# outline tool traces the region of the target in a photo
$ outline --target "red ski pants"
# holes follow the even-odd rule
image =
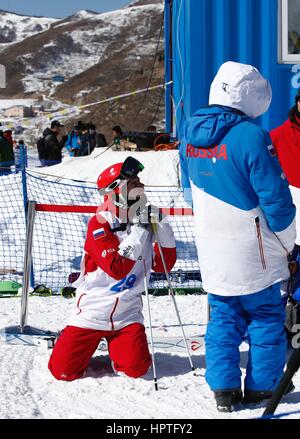
[[[138,378],[145,374],[148,370],[151,364],[151,360],[144,326],[138,323],[134,323],[117,331],[106,331],[80,328],[72,326],[68,326],[63,330],[56,343],[49,361],[48,367],[53,376],[59,380],[72,381],[82,377],[87,367],[90,360],[97,348],[102,337],[107,339],[110,359],[114,362],[114,370],[124,372],[128,377]]]

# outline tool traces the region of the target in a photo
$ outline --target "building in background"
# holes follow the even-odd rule
[[[10,107],[4,111],[3,112],[3,116],[6,117],[15,117],[20,118],[33,117],[36,115],[35,114],[32,107],[29,107],[21,105],[17,105]]]
[[[63,75],[57,74],[53,76],[52,77],[52,81],[55,82],[61,83],[65,82],[65,76]]]

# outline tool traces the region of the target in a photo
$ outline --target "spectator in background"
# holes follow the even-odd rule
[[[5,130],[3,134],[4,138],[13,146],[12,130]]]
[[[58,164],[62,161],[62,150],[64,146],[66,139],[65,135],[59,142],[58,137],[61,131],[61,128],[65,126],[55,119],[51,124],[50,128],[46,128],[43,133],[43,137],[38,142],[39,160],[40,159],[42,166],[50,166]],[[40,148],[39,146],[40,141]]]
[[[108,146],[107,141],[103,133],[97,133],[96,136],[96,148],[106,147]]]
[[[295,98],[295,105],[290,109],[287,120],[280,126],[271,131],[271,138],[281,165],[289,183],[294,203],[298,209],[297,214],[297,219],[296,221],[298,225],[297,236],[297,244],[300,245],[300,89]]]
[[[123,132],[120,126],[114,126],[112,129],[113,140],[113,144],[118,148],[118,147],[120,144],[121,139],[123,135]]]
[[[77,156],[83,156],[90,155],[95,148],[95,147],[99,147],[108,146],[104,135],[101,133],[98,134],[96,131],[96,127],[93,123],[83,124],[80,120],[77,124],[81,131],[80,140],[80,147],[76,155]]]
[[[68,137],[65,146],[71,157],[77,156],[81,145],[81,129],[82,125],[76,124],[73,129],[68,135]]]
[[[14,156],[13,145],[4,135],[3,131],[1,129],[0,131],[0,175],[6,175],[11,173],[11,166],[13,166],[15,162]]]
[[[87,124],[83,124],[81,130],[81,143],[79,151],[77,156],[86,156],[90,154],[91,152],[91,147],[89,129],[89,125]]]
[[[91,154],[94,149],[95,149],[96,145],[96,135],[97,137],[96,127],[93,123],[89,123],[89,135],[90,151]]]
[[[285,175],[290,185],[290,188],[294,203],[297,209],[296,212],[296,224],[297,230],[296,245],[293,252],[293,259],[297,261],[298,265],[297,282],[296,281],[292,292],[297,301],[300,301],[300,271],[299,267],[300,263],[300,88],[295,98],[295,105],[290,110],[288,114],[288,119],[280,126],[271,131],[272,142],[274,146],[279,160]]]

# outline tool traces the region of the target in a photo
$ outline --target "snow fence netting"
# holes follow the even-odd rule
[[[96,186],[91,184],[43,177],[32,171],[26,170],[26,191],[24,195],[24,180],[22,188],[22,178],[21,173],[1,177],[0,193],[1,213],[0,227],[1,232],[0,251],[0,280],[14,280],[22,283],[23,261],[26,231],[25,218],[25,209],[26,199],[34,201],[39,204],[71,206],[98,206],[101,201]],[[42,284],[52,289],[54,293],[59,292],[62,287],[69,286],[69,274],[79,272],[88,222],[92,214],[87,213],[37,211],[35,217],[33,238],[31,288]],[[177,261],[171,273],[172,286],[179,292],[203,292],[202,288],[195,243],[192,216],[182,214],[168,216],[175,234],[177,250]],[[181,208],[182,212],[190,207],[185,203],[180,189],[172,187],[166,188],[146,187],[146,193],[150,203],[163,208]],[[167,288],[167,282],[164,274],[151,273],[149,288],[155,295]]]

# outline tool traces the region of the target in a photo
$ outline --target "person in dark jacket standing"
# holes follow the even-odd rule
[[[84,124],[82,125],[81,144],[77,156],[85,156],[90,155],[93,151],[98,146],[97,142],[99,142],[99,136],[96,131],[96,127],[94,124],[90,123],[85,125]],[[105,137],[101,134],[104,138],[104,142],[103,140],[102,143],[107,142],[106,141]],[[107,146],[105,145],[99,145],[102,146]]]
[[[11,142],[6,138],[5,137],[3,131],[0,130],[0,175],[5,175],[11,173],[11,168],[14,164],[14,157],[13,146]]]
[[[62,150],[64,146],[65,142],[65,136],[59,141],[57,137],[59,135],[60,131],[63,126],[59,121],[55,120],[51,122],[50,128],[46,128],[43,133],[43,148],[40,149],[39,154],[39,158],[41,162],[42,166],[50,166],[58,164],[62,161]]]
[[[106,146],[108,146],[107,141],[103,133],[102,134],[101,132],[96,134],[96,148],[108,147]]]
[[[182,180],[186,201],[193,201],[196,243],[203,286],[208,295],[211,313],[205,337],[206,357],[206,381],[214,393],[218,411],[231,412],[238,402],[257,403],[272,396],[283,374],[285,363],[287,343],[284,327],[285,311],[281,300],[280,283],[289,277],[289,257],[294,247],[296,234],[295,221],[295,208],[288,185],[275,155],[269,133],[251,121],[268,110],[272,97],[271,86],[255,67],[235,62],[226,62],[220,68],[210,88],[209,106],[198,110],[186,123],[180,149]],[[242,392],[239,348],[246,330],[249,344],[249,352],[244,387]]]
[[[96,135],[97,137],[96,126],[94,124],[90,123],[89,126],[89,137],[90,149],[90,153],[92,153],[96,146]]]
[[[12,130],[5,130],[3,134],[3,137],[9,142],[12,147],[13,145]]]
[[[81,135],[80,139],[81,141],[80,148],[77,154],[78,157],[85,156],[89,155],[91,153],[92,147],[90,135],[89,130],[89,125],[87,124],[83,124],[81,130]]]

